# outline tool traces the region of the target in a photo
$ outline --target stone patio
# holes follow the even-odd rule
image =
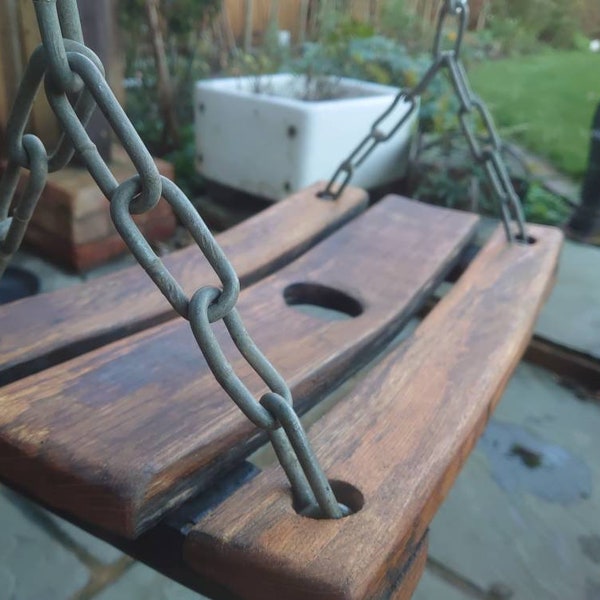
[[[490,424],[432,524],[428,567],[414,598],[420,600],[512,599],[517,600],[600,600],[600,404],[566,388],[551,373],[523,362],[518,368]],[[113,548],[25,500],[6,488],[0,488],[0,600],[190,600],[199,596],[129,558]],[[556,287],[535,329],[540,337],[600,359],[600,249],[567,242]],[[44,290],[80,281],[81,277],[70,276],[29,255],[21,254],[17,262],[40,274]],[[102,274],[102,269],[85,277]]]

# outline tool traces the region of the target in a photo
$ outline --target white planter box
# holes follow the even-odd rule
[[[256,77],[232,78],[199,82],[196,87],[195,117],[198,169],[207,178],[230,187],[275,200],[279,199],[318,180],[329,179],[341,162],[369,131],[373,122],[391,103],[397,92],[396,88],[350,79],[341,79],[338,89],[344,97],[335,100],[317,101],[298,100],[294,93],[302,90],[305,82],[302,77],[286,74],[260,77],[261,88],[269,91],[255,94]],[[416,110],[405,126],[389,141],[380,145],[356,171],[351,184],[367,188],[374,187],[402,177],[406,170],[410,140],[417,118]],[[380,127],[388,132],[409,108],[408,103],[400,103]]]

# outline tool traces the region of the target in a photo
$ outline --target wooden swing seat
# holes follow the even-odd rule
[[[76,288],[67,288],[0,307],[0,347],[3,355],[0,370],[0,384],[4,384],[115,340],[176,317],[171,306],[145,273],[137,265],[88,282]],[[324,203],[315,195],[324,185],[316,184],[219,235],[217,239],[236,269],[241,285],[245,287],[285,265],[366,208],[368,195],[360,189],[350,188],[335,202]],[[189,294],[201,285],[218,283],[214,273],[194,245],[164,257],[165,265]]]
[[[348,382],[342,398],[309,428],[310,438],[338,496],[355,513],[341,520],[318,520],[296,514],[283,472],[273,464],[206,511],[193,510],[265,440],[217,384],[198,350],[187,323],[173,317],[165,301],[135,271],[33,298],[0,308],[0,346],[5,354],[0,402],[0,477],[8,484],[190,586],[227,599],[409,599],[425,565],[427,527],[472,448],[527,345],[538,312],[552,284],[562,239],[558,229],[530,225],[531,244],[508,244],[500,226],[450,290],[403,342],[396,336],[421,310],[473,239],[478,223],[477,216],[390,196],[359,216],[366,196],[359,190],[347,190],[341,204],[317,198],[317,185],[272,208],[219,238],[247,285],[279,268],[241,293],[238,306],[250,334],[290,384],[298,411],[305,412],[326,394]],[[212,281],[208,271],[184,250],[168,266],[191,289]],[[257,396],[265,389],[217,325],[217,335],[235,369]],[[343,320],[324,319],[320,312],[300,310],[306,304],[346,314]]]

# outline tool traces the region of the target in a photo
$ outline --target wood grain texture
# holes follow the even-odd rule
[[[428,531],[426,532],[420,542],[415,546],[412,554],[405,559],[402,563],[395,565],[393,571],[389,573],[388,577],[389,585],[386,600],[410,600],[412,597],[423,574],[427,562],[429,539]]]
[[[364,507],[358,513],[338,521],[318,521],[298,516],[292,508],[288,488],[278,468],[268,469],[225,501],[193,529],[186,545],[186,559],[205,577],[216,580],[246,600],[280,597],[290,600],[318,597],[327,600],[381,599],[391,597],[389,577],[401,557],[424,532],[477,439],[527,345],[539,309],[552,284],[562,239],[559,230],[531,225],[531,233],[539,240],[533,246],[508,245],[499,229],[446,297],[436,306],[408,340],[376,366],[351,394],[314,425],[309,434],[329,478],[354,484],[364,496]]]
[[[197,347],[187,323],[177,320],[145,331],[4,387],[0,396],[0,475],[47,503],[106,529],[128,536],[136,535],[160,516],[208,484],[215,473],[255,448],[262,438],[213,379]],[[350,223],[284,269],[242,293],[238,307],[253,338],[289,382],[300,410],[360,367],[397,332],[451,266],[474,233],[478,218],[472,215],[425,205],[391,196]],[[293,284],[327,285],[355,298],[364,310],[359,317],[341,321],[323,320],[286,305],[283,294]],[[221,324],[215,330],[236,371],[257,396],[264,386],[236,353]]]
[[[176,314],[143,270],[136,266],[77,286],[29,298],[0,307],[0,384],[4,384],[103,344],[172,318]],[[300,192],[216,237],[239,274],[242,285],[246,286],[285,264],[363,210],[366,205],[366,193],[359,189],[351,188],[336,202],[320,200],[315,194],[323,187],[322,182]],[[196,247],[188,247],[163,258],[167,267],[188,293],[200,286],[217,283],[213,271]],[[86,211],[85,203],[80,203],[77,210]]]

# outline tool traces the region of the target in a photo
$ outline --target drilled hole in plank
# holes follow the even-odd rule
[[[357,513],[364,507],[364,496],[356,487],[344,481],[334,480],[330,480],[330,484],[336,498],[344,510],[344,517]],[[294,507],[297,513],[305,517],[320,520],[326,519],[322,514],[318,506],[311,506],[302,508]]]
[[[331,193],[325,190],[317,192],[317,197],[323,200],[336,200],[335,196]]]
[[[521,244],[526,245],[533,245],[537,243],[537,238],[534,237],[529,235],[525,238],[521,235],[520,234],[516,236],[515,237],[516,241]]]
[[[358,300],[339,290],[318,284],[306,283],[296,283],[286,287],[283,294],[286,304],[302,312],[321,319],[330,321],[354,318],[362,315],[363,307]]]

